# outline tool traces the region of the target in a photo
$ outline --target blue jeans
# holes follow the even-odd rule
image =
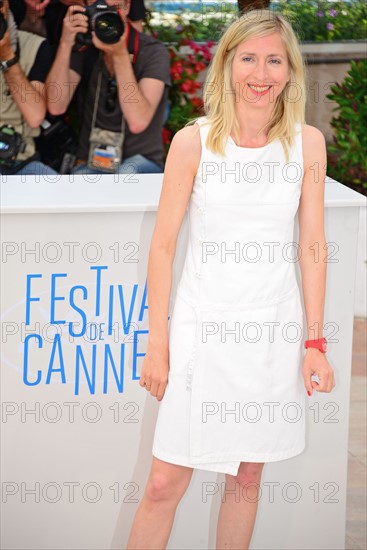
[[[131,173],[135,174],[150,173],[161,173],[163,170],[158,164],[148,159],[142,155],[137,154],[123,160],[118,169],[116,173],[121,174],[127,174]],[[104,172],[100,170],[91,168],[87,166],[87,163],[83,163],[74,168],[72,172],[74,174],[84,175],[93,174],[103,174]]]
[[[37,176],[50,175],[57,175],[58,173],[50,167],[46,165],[39,161],[32,161],[24,166],[19,171],[15,172],[15,175],[33,175]]]

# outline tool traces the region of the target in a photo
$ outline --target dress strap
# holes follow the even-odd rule
[[[297,121],[295,125],[296,129],[296,135],[295,135],[293,148],[294,154],[294,161],[299,163],[301,167],[301,168],[303,172],[304,167],[303,156],[303,146],[302,131],[303,127],[302,123],[298,122]]]
[[[208,117],[203,116],[194,121],[199,125],[200,129],[200,133],[202,149],[206,149],[206,141],[208,133],[210,128],[210,124],[207,118]]]

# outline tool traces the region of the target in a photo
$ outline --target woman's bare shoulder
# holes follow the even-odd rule
[[[173,138],[172,143],[174,139],[177,144],[185,147],[189,147],[201,145],[199,123],[195,123],[184,127],[177,131]]]
[[[317,128],[311,125],[307,124],[302,124],[302,137],[307,140],[320,139],[325,139],[323,133]]]
[[[303,155],[306,165],[308,166],[312,165],[315,160],[320,159],[324,159],[326,152],[326,143],[324,134],[317,128],[311,125],[306,124],[302,124],[302,141]]]
[[[170,146],[169,155],[176,157],[186,168],[189,164],[195,174],[200,162],[201,152],[201,141],[199,124],[195,123],[184,127],[176,132],[173,138]]]

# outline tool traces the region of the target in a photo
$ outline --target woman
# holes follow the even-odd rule
[[[148,273],[150,328],[148,347],[139,383],[161,402],[154,437],[152,466],[146,489],[135,518],[127,548],[166,548],[177,505],[188,487],[194,467],[225,473],[227,495],[234,495],[236,486],[247,486],[246,499],[226,498],[221,504],[218,522],[216,548],[249,548],[257,509],[257,490],[264,463],[294,457],[305,449],[305,401],[313,391],[330,392],[335,385],[333,371],[326,358],[322,333],[326,271],[326,246],[323,215],[326,150],[324,137],[318,129],[305,124],[305,86],[303,62],[296,36],[285,18],[268,10],[252,10],[233,23],[222,36],[208,72],[204,95],[205,116],[175,134],[168,155],[156,223],[150,250]],[[173,262],[177,238],[187,205],[189,209],[189,243],[168,332],[167,326]],[[295,262],[299,259],[307,321],[307,333],[302,333],[303,312],[296,279]],[[293,241],[294,216],[299,211],[299,244]]]

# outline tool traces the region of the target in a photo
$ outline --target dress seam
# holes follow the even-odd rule
[[[177,288],[176,294],[191,307],[195,310],[206,310],[210,309],[228,311],[238,311],[244,309],[250,309],[262,307],[267,307],[271,306],[276,305],[286,300],[294,295],[299,289],[298,284],[290,290],[290,291],[283,295],[272,300],[267,301],[238,304],[231,306],[227,304],[217,303],[194,303],[183,293],[181,288]]]

